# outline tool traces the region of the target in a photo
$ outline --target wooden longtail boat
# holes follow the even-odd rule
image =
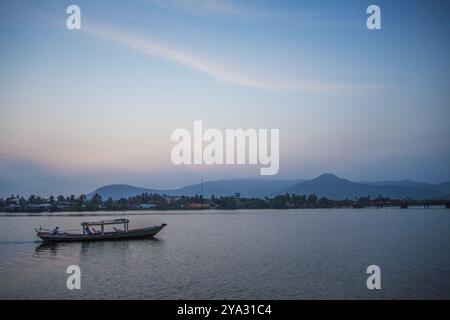
[[[81,222],[82,229],[82,233],[72,233],[68,231],[48,230],[42,228],[36,229],[37,236],[45,242],[60,242],[83,241],[96,241],[117,240],[121,240],[141,238],[150,238],[154,236],[167,225],[165,224],[146,228],[134,229],[128,229],[129,219],[115,219],[113,220],[106,220],[95,222]],[[121,230],[114,228],[114,231],[105,232],[104,225],[119,225],[123,225],[123,230]],[[100,226],[100,231],[91,231],[89,227],[93,227],[94,226]]]

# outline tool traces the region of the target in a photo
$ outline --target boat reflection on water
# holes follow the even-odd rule
[[[61,244],[58,243],[46,242],[41,242],[35,249],[36,252],[46,252],[44,251],[52,252],[57,250],[57,246]]]
[[[80,246],[76,243],[67,243],[47,242],[40,242],[40,244],[35,248],[35,252],[40,253],[49,252],[47,253],[52,253],[56,254],[58,251],[64,247],[73,247],[69,249],[73,249]]]
[[[73,252],[78,248],[79,252],[82,254],[86,252],[90,249],[100,249],[114,247],[115,250],[120,249],[126,250],[130,248],[130,244],[148,244],[152,246],[157,245],[161,245],[165,241],[156,237],[152,237],[150,238],[139,238],[130,240],[126,240],[110,242],[100,242],[102,241],[94,242],[50,242],[46,241],[38,243],[40,244],[35,248],[35,252],[40,253],[47,252],[56,254],[61,249],[65,251],[68,249]]]

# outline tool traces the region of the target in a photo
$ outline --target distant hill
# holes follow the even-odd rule
[[[422,182],[417,182],[409,180],[401,180],[399,181],[390,181],[368,182],[361,182],[366,184],[375,185],[389,185],[406,187],[410,187],[426,189],[434,190],[439,191],[443,193],[450,194],[450,182],[446,182],[438,184],[430,184]]]
[[[405,198],[420,199],[449,198],[449,193],[440,191],[436,189],[424,187],[422,184],[413,182],[402,182],[403,185],[396,185],[380,183],[358,183],[349,181],[349,180],[340,178],[332,174],[323,174],[317,178],[299,183],[283,191],[284,193],[307,194],[314,193],[319,196],[325,196],[329,198],[338,200],[343,199],[353,199],[357,197],[371,196],[372,198],[380,196],[401,199]],[[441,187],[444,191],[445,184]]]
[[[433,185],[436,190],[438,190],[444,193],[450,194],[450,182],[443,182],[445,183],[441,183],[439,184]]]
[[[207,181],[203,183],[203,193],[205,197],[209,197],[213,194],[216,196],[229,196],[239,192],[242,197],[259,197],[270,196],[280,190],[285,189],[304,180],[280,180],[258,179],[234,179],[230,180]],[[159,189],[152,189],[122,184],[109,185],[101,187],[88,194],[88,198],[97,193],[104,199],[108,199],[110,197],[114,199],[126,198],[144,193],[164,194],[172,196],[179,196],[183,195],[188,196],[200,195],[202,188],[200,183],[186,186],[178,189],[169,189],[165,190]]]
[[[386,181],[365,182],[360,182],[358,183],[373,185],[391,185],[405,187],[429,188],[430,188],[434,185],[422,182],[417,182],[409,180],[388,180]]]
[[[162,190],[151,189],[124,184],[116,184],[112,185],[103,186],[88,194],[87,197],[91,197],[97,193],[104,199],[112,198],[116,200],[122,198],[127,198],[133,196],[140,195],[144,193],[162,193]]]
[[[229,180],[207,181],[203,183],[204,196],[209,197],[213,194],[216,196],[225,196],[234,195],[234,193],[239,192],[242,197],[261,197],[270,196],[278,192],[278,191],[289,187],[304,180],[286,180],[252,179],[233,179]],[[194,184],[174,191],[175,195],[190,195],[201,194],[201,184]]]

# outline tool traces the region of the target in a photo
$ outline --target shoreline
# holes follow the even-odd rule
[[[15,212],[11,213],[5,212],[0,212],[0,217],[60,217],[67,216],[71,217],[84,216],[118,216],[129,215],[133,216],[146,215],[156,215],[165,214],[169,215],[184,214],[231,214],[244,211],[251,212],[268,212],[276,210],[289,211],[308,211],[312,210],[316,211],[327,210],[346,210],[351,209],[355,211],[364,211],[370,209],[384,210],[399,209],[405,209],[397,206],[389,206],[378,208],[374,206],[370,207],[354,208],[350,207],[326,207],[304,208],[249,208],[227,209],[164,209],[142,210],[105,211],[100,210],[94,211],[66,211],[44,212]],[[449,209],[444,206],[433,206],[425,209]],[[424,209],[423,206],[411,206],[407,209]]]

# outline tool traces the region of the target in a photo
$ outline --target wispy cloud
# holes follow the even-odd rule
[[[233,71],[228,67],[224,65],[210,61],[206,58],[166,44],[154,41],[151,39],[137,35],[121,30],[107,27],[93,26],[86,26],[82,29],[89,34],[108,41],[122,45],[142,54],[150,56],[172,60],[182,65],[192,68],[212,77],[221,83],[232,86],[243,86],[262,89],[286,91],[300,91],[319,94],[345,94],[374,89],[374,87],[369,85],[339,82],[331,82],[313,81],[301,79],[272,79],[270,75],[264,77],[247,74],[243,72]]]

